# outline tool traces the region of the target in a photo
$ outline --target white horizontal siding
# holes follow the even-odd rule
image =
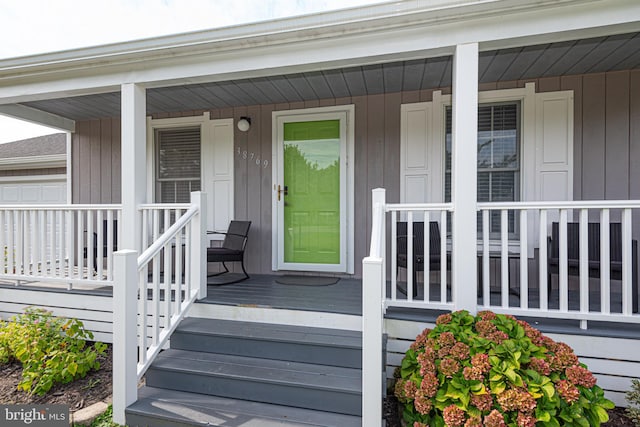
[[[16,315],[24,313],[25,308],[31,306],[45,309],[52,312],[56,316],[67,318],[74,318],[82,321],[86,329],[92,332],[95,340],[107,343],[112,343],[112,299],[110,295],[92,295],[67,292],[63,290],[57,291],[44,291],[20,288],[12,289],[0,288],[0,319],[7,320]],[[153,315],[156,311],[151,301],[148,305],[147,336],[151,339],[152,335]],[[159,325],[164,325],[166,307],[163,302],[160,307]]]
[[[112,343],[112,300],[110,296],[79,294],[64,291],[58,292],[45,292],[36,290],[16,289],[5,289],[0,290],[0,318],[7,320],[15,315],[24,313],[24,309],[29,306],[41,308],[51,311],[56,316],[79,319],[84,324],[85,328],[93,333],[95,340]]]

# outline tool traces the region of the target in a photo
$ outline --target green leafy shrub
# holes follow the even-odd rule
[[[640,382],[637,378],[632,381],[632,388],[626,395],[626,399],[630,405],[626,410],[627,414],[636,426],[640,426]]]
[[[81,321],[74,319],[66,319],[55,317],[48,311],[36,308],[27,308],[24,314],[15,316],[8,322],[0,322],[0,362],[6,363],[14,359],[22,363],[23,368],[22,379],[18,386],[19,389],[33,394],[44,395],[56,383],[67,383],[84,376],[92,369],[99,369],[98,355],[104,353],[107,345],[97,342],[92,346],[86,346],[86,340],[93,340],[93,334],[85,329]]]
[[[395,395],[404,406],[403,419],[412,427],[434,426],[465,427],[486,426],[490,427],[509,426],[527,427],[540,426],[598,426],[609,419],[606,409],[613,408],[613,403],[605,398],[602,389],[596,386],[596,379],[578,359],[570,347],[563,343],[557,343],[523,321],[518,321],[514,317],[485,311],[474,317],[464,310],[438,317],[434,330],[426,330],[418,336],[405,355],[395,387]]]

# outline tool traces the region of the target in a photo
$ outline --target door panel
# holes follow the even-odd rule
[[[340,200],[340,159],[341,149],[339,120],[325,120],[288,123],[284,123],[284,189],[284,262],[298,264],[340,264],[341,259],[340,246]]]

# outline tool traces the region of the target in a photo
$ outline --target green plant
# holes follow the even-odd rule
[[[436,426],[465,427],[486,426],[490,427],[507,426],[529,427],[538,426],[598,426],[609,419],[606,409],[613,408],[613,403],[606,399],[601,388],[597,386],[595,378],[578,359],[568,345],[553,341],[525,322],[508,315],[501,315],[486,311],[474,317],[464,310],[438,317],[434,330],[426,330],[418,336],[405,355],[395,387],[395,394],[404,407],[403,418],[412,427]]]
[[[106,411],[101,414],[93,420],[89,427],[122,427],[122,426],[112,421],[113,416],[112,409],[112,405],[109,405]],[[78,424],[74,424],[74,427],[80,426]]]
[[[10,322],[0,322],[0,362],[6,363],[12,359],[18,360],[23,366],[22,379],[18,386],[19,389],[38,395],[44,395],[54,384],[71,382],[75,379],[84,377],[91,369],[99,369],[100,365],[96,357],[105,351],[107,345],[97,342],[92,346],[86,346],[86,340],[93,340],[93,334],[85,329],[81,321],[74,319],[66,319],[55,317],[47,310],[36,308],[27,308],[24,314],[14,316]]]
[[[630,405],[626,410],[627,414],[632,421],[636,426],[640,426],[640,382],[637,378],[632,381],[632,388],[626,395],[626,399]]]

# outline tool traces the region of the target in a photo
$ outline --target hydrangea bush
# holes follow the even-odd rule
[[[484,311],[474,317],[464,310],[438,317],[434,330],[427,329],[420,334],[405,355],[395,387],[395,395],[404,407],[403,418],[409,426],[418,427],[468,427],[485,426],[490,427],[513,426],[523,427],[546,426],[597,426],[608,420],[607,410],[615,405],[605,398],[592,373],[581,363],[568,345],[553,341],[525,322],[510,316]]]

